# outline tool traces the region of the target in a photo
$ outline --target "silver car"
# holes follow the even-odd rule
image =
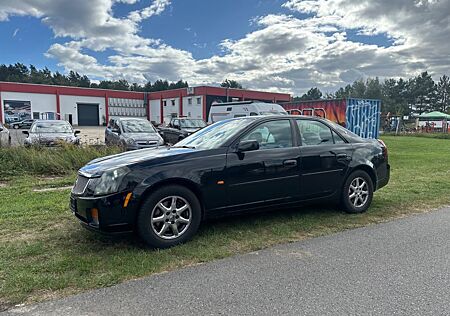
[[[79,137],[77,135],[81,132],[77,130],[74,130],[69,122],[60,120],[36,120],[32,125],[29,131],[24,131],[22,132],[28,136],[24,141],[24,145],[28,147],[31,146],[42,146],[51,147],[58,146],[64,143],[68,144],[79,145],[80,141]]]
[[[164,141],[155,128],[148,120],[136,118],[115,118],[110,120],[105,132],[105,141],[106,145],[114,145],[123,147],[127,150],[131,150],[156,147],[163,145]]]
[[[9,130],[0,122],[0,147],[10,146],[11,144],[11,138]]]

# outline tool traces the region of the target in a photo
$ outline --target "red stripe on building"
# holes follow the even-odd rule
[[[109,118],[109,93],[107,92],[106,91],[104,96],[105,98],[105,114],[106,124],[108,124]]]
[[[163,100],[162,95],[161,93],[160,100],[160,123],[163,124],[164,122],[164,111]]]
[[[183,116],[183,96],[182,92],[180,92],[179,99],[179,116]]]
[[[64,119],[61,117],[60,102],[60,98],[58,89],[56,89],[56,107],[57,119],[62,120],[60,119]]]
[[[202,104],[203,110],[203,120],[206,121],[207,121],[208,117],[207,119],[207,108],[206,99],[206,95],[203,95],[203,100]]]

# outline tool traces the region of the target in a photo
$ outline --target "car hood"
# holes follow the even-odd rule
[[[141,141],[155,140],[155,141],[160,139],[158,133],[125,133],[122,135],[126,138],[132,139],[136,141],[143,140]]]
[[[105,171],[146,161],[186,154],[197,151],[195,149],[168,147],[158,147],[156,148],[143,149],[104,157],[93,160],[78,171],[83,174],[89,177],[93,177],[100,176]]]
[[[30,138],[35,141],[48,141],[65,140],[69,140],[75,138],[74,134],[68,133],[30,133]]]

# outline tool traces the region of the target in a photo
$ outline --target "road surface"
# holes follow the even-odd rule
[[[387,223],[365,227],[305,241],[277,246],[265,250],[152,276],[111,287],[92,291],[60,300],[24,307],[6,312],[12,315],[23,314],[48,315],[115,315],[119,314],[148,315],[378,315],[450,315],[450,208],[425,214],[417,215]]]

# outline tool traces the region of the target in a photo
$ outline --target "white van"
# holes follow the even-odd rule
[[[287,115],[287,113],[279,104],[271,103],[266,103],[258,101],[243,101],[239,102],[235,102],[217,103],[211,105],[208,121],[208,123],[214,123],[223,120],[231,118],[243,117],[247,116],[270,115]]]

